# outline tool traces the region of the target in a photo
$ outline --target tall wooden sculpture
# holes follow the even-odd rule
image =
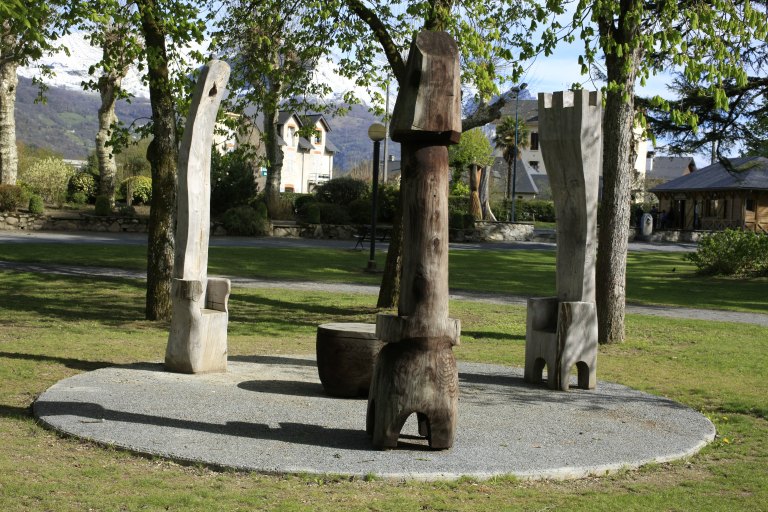
[[[540,144],[551,186],[557,217],[557,259],[556,281],[557,297],[528,299],[527,310],[525,380],[533,382],[541,381],[544,366],[547,367],[549,388],[568,390],[570,369],[575,365],[578,371],[578,387],[588,389],[596,386],[597,324],[595,304],[595,270],[597,243],[596,220],[599,173],[601,163],[602,145],[601,141],[602,107],[601,97],[598,92],[580,91],[568,91],[551,94],[539,94],[538,103]]]
[[[427,437],[432,448],[444,449],[452,446],[455,434],[458,396],[458,376],[452,346],[459,343],[460,322],[448,317],[448,145],[459,142],[461,130],[461,115],[458,47],[448,33],[424,31],[418,34],[412,43],[406,67],[406,76],[397,99],[391,126],[392,139],[402,143],[403,227],[403,245],[401,290],[397,316],[380,314],[377,319],[377,337],[386,343],[379,354],[369,395],[367,429],[376,448],[395,448],[401,430],[408,416],[417,413],[420,433]]]
[[[194,373],[226,371],[227,361],[227,330],[230,283],[227,279],[207,278],[208,251],[210,224],[210,168],[213,133],[217,113],[230,73],[229,66],[221,61],[213,60],[203,67],[192,100],[189,116],[186,123],[178,164],[178,185],[177,224],[175,236],[176,247],[172,288],[172,319],[165,360],[166,369],[177,372]]]

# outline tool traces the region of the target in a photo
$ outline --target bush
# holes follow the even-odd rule
[[[237,206],[226,211],[223,216],[222,223],[228,234],[246,236],[263,235],[267,233],[268,227],[268,223],[265,206],[259,211],[250,206]]]
[[[297,211],[297,217],[303,222],[311,224],[318,224],[321,222],[320,211],[320,203],[316,202],[317,201],[307,202],[305,200]]]
[[[343,177],[330,180],[316,187],[315,196],[318,202],[325,203],[330,203],[343,206],[349,205],[353,201],[363,198],[368,194],[369,188],[368,183],[349,177]]]
[[[120,185],[120,194],[124,197],[128,198],[128,189],[131,188],[132,192],[132,203],[149,204],[152,198],[152,178],[145,176],[133,176],[123,181]]]
[[[95,200],[96,192],[97,192],[96,181],[93,175],[87,172],[77,172],[70,177],[67,188],[69,200],[77,204],[84,204],[93,200]]]
[[[112,214],[111,202],[108,196],[104,195],[100,195],[96,197],[95,204],[95,215],[100,216],[108,216]]]
[[[30,197],[28,205],[28,209],[31,214],[40,215],[44,213],[44,204],[43,200],[40,196],[35,194]]]
[[[277,203],[273,206],[272,219],[279,220],[293,220],[295,216],[294,211],[294,207],[292,193],[286,193],[290,195],[286,196],[282,193],[279,197]],[[266,204],[261,201],[256,204]]]
[[[379,188],[378,215],[378,219],[383,222],[393,223],[396,214],[399,201],[400,191],[399,186],[388,184],[381,184]]]
[[[539,200],[525,200],[516,202],[516,220],[521,221],[530,221],[555,222],[555,209],[553,201]]]
[[[323,224],[331,224],[342,225],[350,223],[350,216],[346,208],[342,205],[331,203],[315,203],[318,205],[320,213],[320,222]]]
[[[72,167],[59,158],[50,157],[36,161],[19,172],[19,180],[25,184],[35,193],[41,196],[45,202],[50,203],[62,204],[66,198],[69,181],[75,171]]]
[[[347,210],[351,223],[356,224],[370,224],[371,220],[372,201],[368,199],[358,199],[349,203]],[[381,211],[377,209],[377,214]],[[380,219],[380,214],[376,216]]]
[[[755,233],[751,231],[727,229],[725,231],[709,234],[699,240],[697,252],[685,254],[685,259],[694,263],[700,274],[713,275],[730,275],[740,277],[751,277],[768,275],[768,235]]]
[[[222,155],[214,149],[211,159],[211,211],[214,215],[219,214],[237,206],[249,205],[256,197],[258,189],[255,181],[253,165],[242,151],[235,151]]]
[[[22,205],[23,195],[21,187],[14,185],[4,184],[0,184],[0,211],[5,212],[16,211],[18,207]]]

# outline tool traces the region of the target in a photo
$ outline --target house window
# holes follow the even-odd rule
[[[535,161],[528,161],[530,168],[536,171],[539,171],[539,162],[534,160]]]
[[[746,210],[753,212],[754,212],[755,208],[755,203],[754,199],[749,198],[751,199],[746,199]]]
[[[539,148],[539,136],[537,132],[531,132],[530,135],[530,150],[538,150]]]
[[[314,133],[312,142],[316,145],[320,145],[322,142],[322,133],[318,130],[317,129]]]
[[[727,199],[723,201],[723,219],[725,219],[729,218],[728,211],[728,201]]]
[[[287,135],[286,140],[287,145],[290,147],[294,145],[295,129],[294,127],[288,127]]]

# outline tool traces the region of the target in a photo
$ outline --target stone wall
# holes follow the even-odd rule
[[[474,228],[462,229],[451,229],[449,236],[451,242],[478,242],[501,241],[528,241],[533,239],[534,233],[534,225],[531,223],[522,223],[500,222],[476,221]]]
[[[84,231],[117,233],[122,232],[147,232],[148,219],[137,217],[109,216],[105,217],[75,213],[71,214],[43,215],[38,215],[22,212],[2,212],[0,216],[0,229],[4,230],[53,231]]]

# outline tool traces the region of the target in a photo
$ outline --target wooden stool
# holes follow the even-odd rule
[[[319,326],[317,330],[316,345],[317,362],[319,377],[325,391],[330,395],[338,397],[367,397],[369,390],[376,358],[384,343],[378,340],[375,333],[375,324],[357,323],[327,323]]]

